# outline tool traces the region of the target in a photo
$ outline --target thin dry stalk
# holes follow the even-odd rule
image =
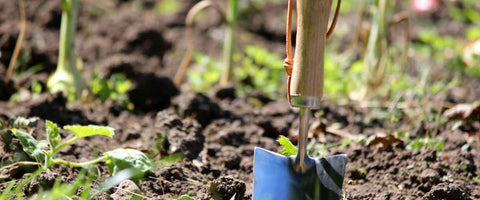
[[[178,87],[182,83],[191,61],[194,49],[194,40],[195,40],[193,32],[193,26],[195,17],[203,10],[209,7],[213,8],[222,15],[222,19],[225,19],[224,14],[220,7],[211,0],[204,0],[194,5],[190,10],[187,15],[186,20],[186,29],[187,45],[187,49],[185,54],[182,60],[179,68],[174,78],[174,84]]]
[[[407,68],[408,54],[409,44],[410,46],[409,39],[409,24],[408,13],[406,12],[400,12],[402,13],[398,13],[393,16],[389,23],[389,29],[392,30],[392,26],[403,22],[404,36],[404,42],[405,42],[403,51],[402,60],[402,68],[401,72],[403,73],[406,69]]]
[[[343,138],[345,138],[349,140],[357,140],[362,136],[358,135],[355,135],[343,130],[341,130],[331,127],[327,127],[326,130],[326,132],[331,134],[339,136]]]
[[[9,65],[4,81],[5,84],[9,83],[11,77],[18,58],[19,53],[21,49],[24,40],[26,29],[26,18],[24,0],[19,0],[19,6],[21,19],[20,24],[20,31],[19,36],[16,43],[12,57],[10,61]]]

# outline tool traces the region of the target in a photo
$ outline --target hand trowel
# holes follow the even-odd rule
[[[253,200],[339,200],[342,195],[342,187],[347,159],[346,155],[335,155],[322,158],[310,158],[307,154],[307,143],[308,121],[310,110],[319,108],[323,92],[323,79],[324,49],[327,36],[327,30],[332,0],[297,0],[297,32],[295,57],[288,88],[290,105],[299,108],[300,122],[297,150],[297,156],[285,156],[256,146],[254,154],[254,179]],[[291,9],[289,12],[287,27],[291,25]],[[290,35],[287,31],[287,45],[290,45]],[[291,53],[287,46],[287,60]],[[336,12],[337,17],[340,0],[338,1]],[[289,10],[292,6],[292,0],[289,0]]]

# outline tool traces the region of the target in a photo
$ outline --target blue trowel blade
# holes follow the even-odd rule
[[[308,158],[307,162],[313,162],[316,164],[306,172],[301,174],[294,171],[292,167],[291,158],[280,154],[256,147],[254,157],[254,181],[253,200],[337,200],[341,198],[343,180],[347,158],[346,155],[336,155],[318,159],[314,159]]]

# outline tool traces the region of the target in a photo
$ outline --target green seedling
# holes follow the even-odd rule
[[[277,152],[279,153],[288,156],[292,156],[297,154],[297,149],[291,142],[288,138],[282,135],[279,137],[281,138],[276,141],[283,147],[282,149]]]
[[[444,142],[429,138],[430,137],[427,137],[423,138],[418,138],[413,140],[407,145],[407,149],[419,149],[419,150],[423,148],[433,148],[438,152],[439,152],[443,149],[444,145]]]
[[[126,78],[125,74],[119,73],[112,74],[108,79],[99,75],[98,70],[94,70],[91,83],[90,81],[90,89],[93,95],[99,98],[103,102],[108,99],[114,100],[116,102],[120,105],[130,110],[133,110],[134,106],[130,100],[128,96],[128,92],[130,89],[132,84],[131,81]]]
[[[42,165],[42,167],[46,169],[55,164],[62,164],[74,167],[85,167],[96,164],[100,162],[105,162],[109,171],[114,175],[118,172],[124,169],[131,169],[136,173],[134,178],[140,178],[149,173],[153,172],[153,168],[151,162],[146,155],[139,151],[131,149],[117,149],[103,153],[103,156],[96,159],[80,163],[70,162],[59,158],[55,158],[55,154],[65,147],[73,143],[78,139],[87,137],[100,135],[102,136],[113,137],[114,133],[114,129],[109,127],[93,125],[84,126],[78,125],[68,125],[63,127],[64,130],[69,130],[75,134],[67,140],[62,140],[60,133],[60,128],[54,123],[47,120],[45,124],[47,137],[47,140],[42,140],[38,141],[28,133],[22,131],[17,129],[12,129],[13,134],[19,139],[24,151],[32,158]]]
[[[60,92],[67,96],[74,95],[77,99],[83,91],[87,89],[87,85],[77,68],[77,59],[75,51],[75,42],[74,42],[76,30],[76,26],[79,4],[79,0],[62,0],[62,15],[60,31],[59,53],[57,67],[55,72],[49,79],[47,83],[48,90],[52,93],[56,93]]]

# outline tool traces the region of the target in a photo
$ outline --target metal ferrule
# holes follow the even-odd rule
[[[301,107],[313,109],[317,109],[320,108],[321,99],[317,98],[319,97],[307,96],[293,96],[292,94],[291,99],[291,105],[294,107]]]

